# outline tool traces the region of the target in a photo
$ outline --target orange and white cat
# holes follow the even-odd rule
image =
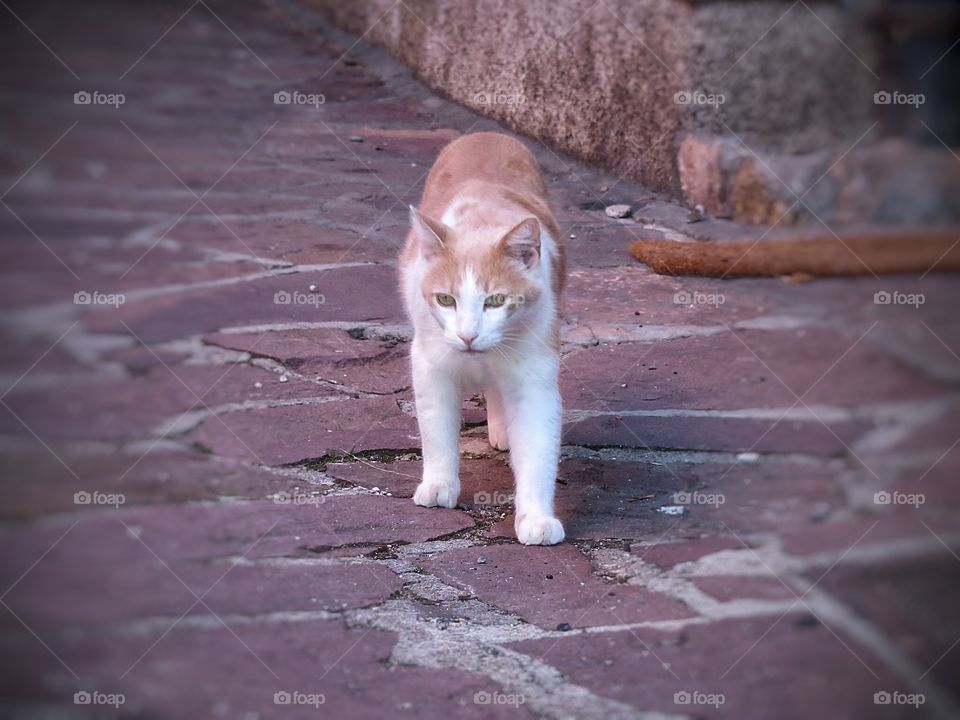
[[[423,476],[413,498],[417,505],[455,507],[459,494],[459,433],[464,392],[480,388],[486,399],[489,443],[496,449],[508,450],[515,478],[516,534],[522,544],[556,544],[564,539],[564,529],[554,513],[553,502],[561,439],[562,405],[558,387],[559,353],[558,298],[564,275],[563,248],[536,160],[522,143],[498,133],[475,133],[459,138],[444,148],[429,174],[419,210],[411,207],[411,227],[401,261],[402,293],[413,325],[412,366],[417,414],[423,449]]]

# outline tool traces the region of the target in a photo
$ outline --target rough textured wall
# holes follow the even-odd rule
[[[464,104],[503,121],[511,127],[589,161],[604,165],[659,189],[680,195],[676,153],[684,136],[692,132],[735,135],[756,152],[808,152],[832,144],[850,144],[868,127],[875,78],[833,32],[870,63],[870,54],[864,42],[847,38],[841,11],[836,6],[811,3],[808,7],[782,2],[741,2],[695,4],[674,0],[558,0],[447,2],[439,0],[355,0],[348,5],[330,0],[309,0],[337,25],[382,46],[413,68],[425,82]],[[725,98],[722,105],[677,102],[678,93],[697,91]]]

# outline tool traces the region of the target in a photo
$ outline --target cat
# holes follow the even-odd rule
[[[427,178],[419,209],[410,206],[410,229],[401,258],[401,290],[414,330],[411,355],[415,401],[423,453],[423,474],[413,499],[420,506],[455,507],[459,494],[459,437],[462,401],[466,390],[481,389],[485,397],[489,445],[498,450],[508,450],[515,479],[515,530],[520,543],[532,545],[560,543],[566,534],[553,506],[561,440],[562,406],[558,383],[560,363],[558,301],[564,278],[564,248],[547,196],[545,183],[534,156],[522,143],[504,134],[484,132],[464,135],[443,148]]]

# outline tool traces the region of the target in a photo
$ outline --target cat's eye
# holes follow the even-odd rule
[[[497,308],[503,306],[507,300],[506,295],[502,294],[492,294],[486,298],[484,303],[485,307]]]
[[[455,305],[455,298],[451,295],[442,293],[437,293],[435,298],[438,304],[445,307],[449,307]]]

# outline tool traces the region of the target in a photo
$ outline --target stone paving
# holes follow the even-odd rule
[[[13,3],[4,30],[2,142],[3,323],[1,436],[4,479],[0,608],[3,717],[92,717],[899,718],[960,716],[960,532],[960,359],[959,286],[949,276],[725,280],[661,277],[629,259],[626,245],[636,237],[762,235],[714,218],[691,223],[688,212],[641,188],[576,163],[527,138],[545,169],[568,243],[570,272],[564,307],[562,379],[566,422],[557,501],[569,541],[553,548],[521,547],[512,537],[511,479],[505,455],[488,448],[481,397],[464,402],[462,505],[452,510],[419,508],[410,500],[421,466],[406,356],[410,337],[395,288],[395,257],[431,161],[450,138],[497,125],[426,91],[406,70],[356,39],[320,26],[295,4],[123,3],[116,0],[42,10],[37,4]],[[83,90],[126,97],[122,105],[71,102]],[[604,205],[632,204],[634,218],[608,219]]]

